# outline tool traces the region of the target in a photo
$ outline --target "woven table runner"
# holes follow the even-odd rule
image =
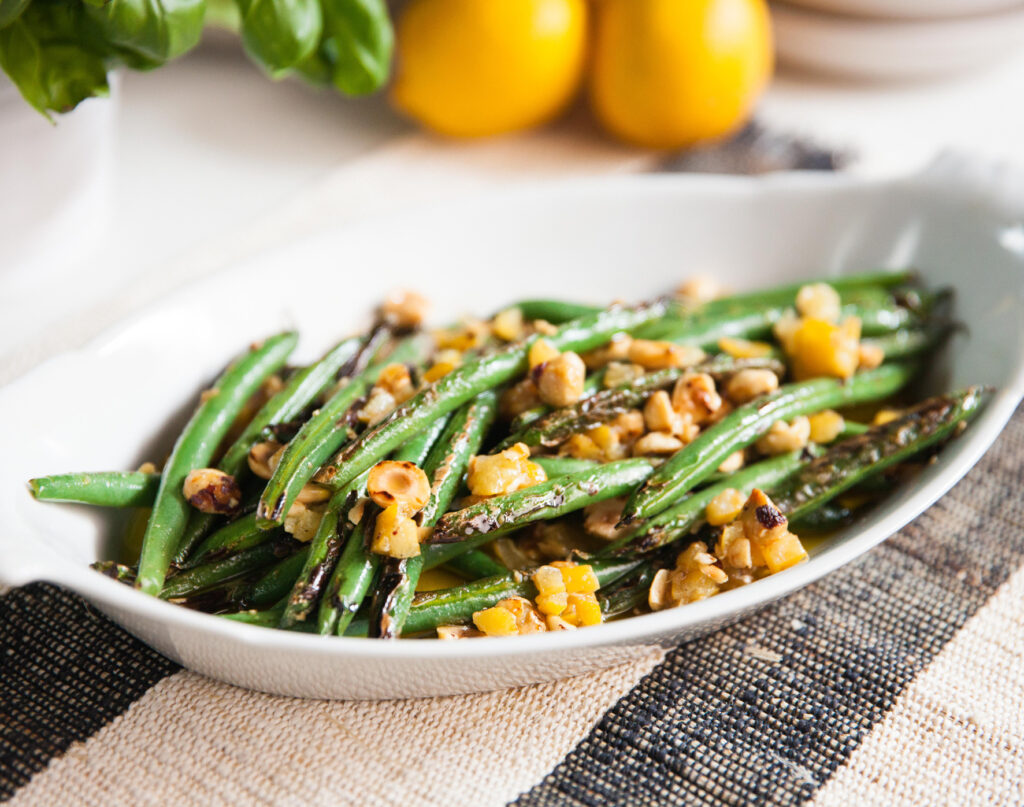
[[[298,700],[245,691],[179,669],[102,617],[76,595],[39,583],[0,597],[0,796],[17,805],[446,805],[487,805],[722,804],[1024,804],[1024,499],[1024,415],[1020,411],[985,458],[957,487],[916,521],[863,558],[730,628],[664,654],[660,649],[630,665],[574,679],[496,693],[395,702],[329,702]]]

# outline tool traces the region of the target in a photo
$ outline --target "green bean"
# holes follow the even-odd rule
[[[468,362],[432,384],[406,403],[380,424],[343,449],[333,462],[339,472],[332,484],[337,488],[343,486],[438,417],[452,411],[485,390],[493,388],[521,374],[527,369],[529,348],[536,336],[526,341]],[[554,335],[545,338],[558,350],[586,350],[603,344],[616,333],[628,331],[664,316],[672,309],[671,303],[658,302],[633,308],[614,308],[563,324]]]
[[[611,421],[624,412],[641,407],[654,392],[669,386],[688,372],[703,372],[719,378],[747,369],[769,369],[781,377],[786,367],[776,359],[737,359],[727,356],[714,356],[690,368],[671,368],[649,373],[631,382],[597,393],[570,406],[554,410],[535,421],[522,431],[511,435],[496,447],[497,451],[519,442],[531,446],[557,446],[572,436],[599,424]]]
[[[853,517],[853,510],[833,502],[828,502],[823,504],[814,511],[808,513],[799,519],[791,522],[792,530],[801,536],[807,533],[825,533],[834,531],[845,525]]]
[[[236,577],[268,566],[296,549],[298,544],[289,538],[285,540],[277,540],[246,549],[234,554],[185,571],[168,578],[159,596],[164,599],[177,599],[191,596]]]
[[[933,326],[928,328],[920,329],[900,329],[886,336],[861,340],[863,345],[874,346],[882,350],[887,361],[910,358],[926,353],[936,348],[943,340],[949,336],[950,330],[946,327]]]
[[[603,620],[607,621],[631,612],[647,603],[651,584],[657,571],[655,564],[648,562],[638,567],[634,573],[618,581],[608,590],[599,590],[597,596],[602,612]]]
[[[152,504],[160,484],[160,473],[134,472],[104,472],[76,473],[46,476],[29,480],[30,494],[39,501],[70,502],[110,507],[147,507]]]
[[[664,546],[692,532],[694,528],[703,523],[707,505],[718,495],[728,489],[736,489],[747,496],[755,488],[770,488],[789,476],[805,461],[803,452],[795,451],[765,460],[735,472],[720,482],[693,493],[648,520],[636,525],[597,552],[598,557],[639,552],[649,552]]]
[[[234,613],[219,614],[223,618],[246,624],[270,628],[277,628],[284,608],[283,603],[264,610],[246,610]],[[298,623],[288,629],[303,632],[313,632],[313,626],[302,623]]]
[[[509,308],[519,308],[525,320],[544,320],[553,324],[557,325],[594,314],[601,310],[600,306],[595,306],[567,301],[548,299],[522,300]]]
[[[302,570],[309,554],[310,548],[307,544],[291,555],[277,563],[251,584],[245,596],[247,603],[257,607],[263,607],[279,601],[288,596],[295,581]]]
[[[846,381],[824,378],[784,385],[775,392],[739,407],[703,432],[691,443],[671,456],[629,500],[624,508],[622,520],[626,523],[652,516],[669,506],[708,476],[732,453],[753,443],[776,422],[830,408],[886,398],[899,390],[913,377],[914,368],[907,365],[893,364],[857,374]]]
[[[569,457],[536,455],[530,460],[540,465],[549,479],[596,468],[601,464],[594,460],[580,459]]]
[[[455,548],[464,547],[474,548],[498,535],[521,527],[538,520],[552,519],[594,503],[632,492],[652,473],[653,467],[651,460],[636,458],[612,462],[574,474],[556,478],[512,493],[492,497],[460,510],[447,513],[439,521],[430,539],[427,562],[428,568],[459,553],[448,554],[441,545],[454,543]]]
[[[136,578],[136,569],[128,565],[109,560],[97,561],[91,564],[91,568],[117,581],[129,584],[133,584]]]
[[[452,588],[433,592],[423,592],[417,595],[406,623],[407,633],[419,633],[443,625],[469,622],[475,612],[492,606],[503,599],[514,596],[533,598],[537,592],[531,581],[522,579],[522,574],[508,573]],[[608,586],[640,566],[644,561],[636,559],[606,559],[590,563],[601,586]]]
[[[322,522],[305,568],[294,586],[284,618],[285,623],[305,620],[319,600],[317,619],[318,628],[323,635],[338,630],[342,633],[354,613],[360,606],[379,567],[380,556],[370,550],[366,543],[376,517],[376,507],[367,504],[359,525],[354,527],[346,516],[356,495],[363,490],[368,472],[364,472],[347,490],[334,494],[325,517],[329,522]],[[446,426],[447,418],[442,417],[432,423],[396,452],[394,459],[419,465],[423,463],[433,445]]]
[[[223,438],[245,404],[266,378],[282,366],[297,342],[295,333],[285,333],[270,338],[229,367],[213,385],[213,394],[205,396],[179,437],[165,466],[151,516],[143,540],[136,587],[149,594],[159,594],[188,517],[190,508],[184,497],[182,489],[185,478],[191,470],[207,466]]]
[[[863,434],[835,444],[822,456],[811,462],[788,479],[783,487],[773,493],[776,507],[791,520],[799,520],[852,486],[906,459],[953,434],[962,424],[975,416],[990,396],[989,390],[979,387],[971,387],[955,393],[933,397],[917,405],[895,420],[873,427]]]
[[[252,547],[272,539],[278,531],[261,529],[257,526],[255,513],[249,513],[227,524],[209,536],[180,568],[185,569],[194,567],[213,559]]]
[[[282,523],[286,514],[304,487],[324,463],[342,444],[354,437],[359,401],[387,363],[381,361],[369,366],[370,361],[390,335],[390,329],[378,326],[370,335],[358,353],[348,383],[332,394],[328,401],[308,419],[288,443],[272,476],[265,487],[256,510],[256,524],[263,529],[270,529]]]
[[[263,405],[234,442],[225,452],[218,466],[221,470],[233,475],[245,468],[249,452],[253,445],[261,440],[264,430],[270,426],[288,422],[299,416],[313,400],[331,384],[339,373],[347,375],[343,370],[344,366],[356,357],[364,341],[363,337],[352,337],[339,343],[314,364],[298,369],[289,376],[282,389],[275,394]]]
[[[445,568],[471,581],[507,573],[508,568],[481,550],[472,550],[453,557],[446,562]]]

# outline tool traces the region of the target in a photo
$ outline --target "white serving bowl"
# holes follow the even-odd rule
[[[787,0],[792,4],[815,10],[854,16],[901,19],[919,19],[923,20],[946,17],[963,17],[989,13],[1022,6],[1021,0]]]
[[[882,182],[827,175],[781,175],[758,179],[674,176],[627,177],[539,186],[342,227],[258,257],[170,296],[85,347],[50,361],[0,392],[0,408],[10,428],[0,471],[0,501],[6,520],[0,535],[0,577],[11,585],[48,579],[78,592],[127,629],[183,666],[241,686],[294,696],[340,698],[391,698],[458,693],[513,686],[584,673],[630,658],[651,643],[670,644],[696,638],[824,575],[866,552],[933,503],[982,455],[1015,409],[1024,387],[1024,181],[1009,168],[947,158],[919,176]],[[25,490],[25,479],[45,473],[135,467],[145,459],[159,459],[172,433],[162,425],[178,426],[204,383],[247,342],[287,325],[303,331],[302,358],[314,356],[332,340],[366,321],[366,314],[386,289],[408,285],[432,294],[438,322],[468,310],[488,312],[522,296],[566,296],[597,301],[654,296],[695,272],[712,272],[737,289],[880,267],[917,266],[928,285],[956,287],[959,314],[972,328],[950,346],[949,386],[985,383],[999,388],[994,400],[967,433],[944,450],[938,462],[801,566],[703,602],[570,633],[454,642],[326,638],[243,625],[152,599],[89,569],[110,529],[108,516],[86,508],[36,503]]]

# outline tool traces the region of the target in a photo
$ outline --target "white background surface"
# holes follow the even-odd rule
[[[315,197],[317,190],[344,171],[414,130],[389,112],[381,98],[354,102],[291,82],[275,84],[265,79],[234,47],[204,48],[155,73],[125,73],[111,128],[113,163],[109,179],[110,203],[107,230],[93,232],[92,248],[79,249],[70,241],[65,255],[24,266],[0,265],[0,383],[13,378],[45,356],[82,340],[113,319],[185,278],[217,266],[218,246],[227,235],[272,229],[276,211]],[[1024,157],[1024,59],[1024,55],[984,71],[937,83],[890,85],[855,84],[781,71],[761,107],[760,119],[778,129],[808,135],[829,146],[849,148],[859,156],[852,170],[874,173],[897,173],[918,167],[943,147],[955,146],[1011,159]],[[18,203],[18,189],[6,187],[0,205],[0,242],[18,237],[5,213]],[[607,149],[600,134],[584,120],[578,127],[581,144]],[[24,148],[23,135],[2,144],[5,151]],[[373,196],[373,185],[364,179],[360,193]],[[39,119],[40,136],[52,136],[45,121]]]

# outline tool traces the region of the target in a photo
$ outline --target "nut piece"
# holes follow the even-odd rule
[[[724,337],[717,342],[720,350],[734,358],[763,358],[771,355],[773,347],[769,343],[730,337]]]
[[[660,431],[675,435],[683,433],[685,424],[683,416],[673,409],[669,394],[663,390],[656,390],[648,399],[644,407],[643,413],[645,424],[648,430],[655,432]]]
[[[538,339],[529,347],[528,356],[529,367],[532,369],[552,360],[560,355],[560,351],[544,339]]]
[[[809,441],[811,428],[809,419],[805,416],[798,416],[788,423],[782,420],[774,422],[769,430],[756,443],[757,450],[763,454],[774,455],[786,453],[804,448]]]
[[[443,625],[437,627],[437,638],[444,640],[456,640],[483,636],[484,634],[472,627],[467,625]]]
[[[716,389],[714,380],[708,373],[687,373],[676,382],[672,395],[672,407],[682,415],[689,415],[694,423],[703,424],[715,417],[723,408],[723,401]]]
[[[628,357],[629,349],[632,339],[628,334],[618,333],[613,336],[608,344],[602,347],[586,352],[582,357],[588,368],[593,370],[607,365],[612,362],[624,362]]]
[[[810,431],[810,440],[816,443],[823,444],[832,442],[838,437],[845,427],[845,421],[843,416],[833,410],[825,410],[809,417]]]
[[[429,307],[427,299],[418,293],[407,290],[397,290],[388,294],[381,306],[380,312],[383,319],[399,328],[415,328],[421,324]]]
[[[645,371],[643,367],[636,364],[615,361],[608,364],[602,381],[604,388],[609,389],[632,383],[640,378],[644,375]]]
[[[325,504],[308,506],[299,502],[295,502],[286,515],[283,526],[285,531],[301,542],[309,542],[314,538],[320,526],[325,510]]]
[[[500,312],[493,318],[491,329],[495,336],[505,341],[516,341],[522,338],[525,332],[523,316],[521,309],[514,307]]]
[[[407,515],[413,515],[425,506],[430,496],[430,483],[424,471],[410,461],[389,461],[378,462],[370,471],[367,480],[367,493],[374,502],[383,509],[395,504]]]
[[[840,297],[837,291],[830,285],[823,283],[815,283],[802,286],[796,295],[796,309],[801,316],[814,318],[834,323],[839,320],[841,309]]]
[[[709,502],[706,508],[706,518],[709,524],[716,526],[724,525],[736,519],[742,510],[747,498],[738,490],[734,488],[728,488],[717,495]]]
[[[478,455],[470,459],[467,476],[467,485],[472,495],[484,497],[505,494],[546,481],[546,475],[540,465],[529,461],[530,449],[523,443],[517,443],[509,448],[495,455]]]
[[[241,491],[234,477],[214,468],[192,470],[185,478],[183,486],[183,495],[192,506],[201,512],[215,514],[228,514],[236,511],[241,501]]]
[[[374,386],[367,401],[360,409],[357,416],[359,421],[373,427],[388,417],[397,405],[394,396],[383,387]]]
[[[409,370],[405,364],[393,363],[384,367],[379,376],[375,386],[386,390],[397,403],[402,403],[412,397],[416,391],[413,385]]]
[[[726,396],[735,404],[743,404],[777,390],[779,386],[779,380],[775,373],[766,369],[745,369],[738,372],[730,378],[725,387]]]
[[[532,378],[528,377],[506,390],[501,396],[499,403],[500,414],[507,419],[512,419],[520,414],[541,404],[539,393],[535,382]]]
[[[486,342],[490,334],[490,328],[488,323],[475,319],[464,320],[458,327],[438,331],[434,334],[437,347],[441,349],[452,349],[460,351],[464,351],[482,347]]]
[[[690,367],[704,360],[705,354],[699,347],[675,344],[670,342],[635,339],[630,344],[628,352],[629,360],[649,370]]]
[[[570,351],[561,354],[543,364],[540,369],[537,385],[540,397],[543,402],[554,407],[568,406],[578,401],[583,393],[586,370],[585,364],[578,354]]]
[[[393,504],[380,511],[375,522],[371,548],[373,552],[396,558],[414,557],[420,554],[419,531],[413,519],[403,513],[399,505]]]
[[[615,540],[626,528],[617,528],[626,501],[626,497],[617,497],[588,505],[584,509],[584,528],[586,532],[606,540]]]
[[[684,443],[678,438],[666,432],[650,432],[637,440],[633,448],[633,456],[672,454],[684,447]]]
[[[745,463],[745,454],[744,450],[740,449],[731,454],[721,463],[717,469],[719,473],[732,473],[743,467]]]
[[[254,444],[250,449],[247,459],[248,465],[253,474],[261,478],[269,480],[276,468],[285,447],[282,443],[271,440]]]
[[[676,296],[688,303],[705,303],[720,297],[723,291],[722,283],[709,275],[693,275],[676,289]]]
[[[861,343],[859,346],[858,363],[859,368],[864,369],[874,369],[880,366],[884,362],[885,354],[884,349],[878,345]]]

